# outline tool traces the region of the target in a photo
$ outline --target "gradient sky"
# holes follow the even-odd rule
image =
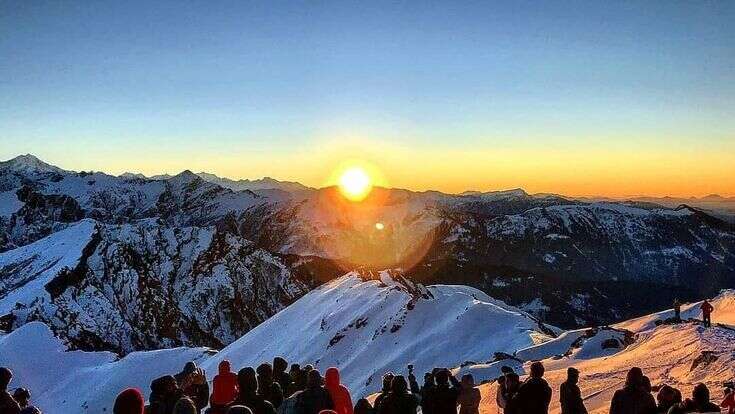
[[[389,186],[450,191],[524,188],[530,192],[554,192],[572,195],[735,195],[735,1],[428,2],[296,2],[203,1],[199,2],[0,1],[0,160],[28,152],[67,169],[154,173],[203,170],[234,178],[276,177],[316,186],[327,184],[331,173],[345,159],[365,160],[381,170]]]

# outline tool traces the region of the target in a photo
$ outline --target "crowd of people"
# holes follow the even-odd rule
[[[459,382],[447,368],[436,368],[424,375],[423,384],[419,385],[410,364],[407,376],[388,373],[383,376],[382,388],[372,404],[362,397],[353,405],[350,391],[341,383],[339,369],[332,367],[327,369],[324,376],[312,365],[289,364],[284,358],[276,357],[272,363],[263,363],[256,368],[246,367],[234,373],[229,360],[219,362],[217,375],[212,379],[212,393],[205,374],[194,362],[187,362],[182,371],[174,375],[167,375],[152,380],[148,406],[140,390],[132,388],[123,390],[114,401],[113,414],[416,414],[420,407],[422,414],[478,414],[481,397],[472,375],[466,373]],[[720,412],[721,406],[730,414],[735,414],[735,384],[729,384],[719,407],[710,401],[710,391],[702,382],[694,387],[691,398],[683,399],[680,391],[666,384],[655,388],[639,367],[629,369],[623,388],[614,392],[608,414],[675,414]],[[530,364],[529,375],[524,381],[508,366],[502,366],[497,388],[496,401],[498,411],[507,414],[547,414],[554,393],[544,377],[545,370],[541,361]],[[26,388],[18,388],[11,394],[8,388],[13,376],[11,369],[0,367],[0,414],[42,414],[31,402],[31,394]],[[588,414],[578,384],[581,372],[570,366],[565,382],[558,387],[561,414]],[[705,300],[701,306],[704,325],[709,327],[713,306]],[[674,302],[674,320],[681,321],[679,300]]]
[[[481,395],[471,374],[465,374],[459,381],[447,368],[436,368],[424,375],[423,383],[419,384],[409,364],[407,376],[388,373],[383,376],[381,390],[372,404],[365,398],[359,399],[354,405],[350,391],[341,383],[339,369],[332,367],[327,369],[324,376],[313,366],[289,365],[284,358],[275,358],[272,364],[264,363],[256,368],[246,367],[234,373],[228,360],[221,361],[212,383],[212,393],[204,372],[193,362],[188,362],[180,373],[153,379],[148,406],[141,391],[133,388],[123,390],[114,401],[113,414],[416,414],[420,408],[422,414],[479,414]],[[710,390],[701,382],[694,387],[691,398],[683,399],[680,390],[667,385],[654,388],[640,368],[634,367],[627,374],[624,386],[615,392],[610,405],[609,414],[675,414],[720,412],[721,406],[730,414],[735,414],[735,390],[726,388],[725,397],[719,407],[710,401]],[[498,411],[507,414],[547,414],[554,393],[544,377],[545,370],[541,361],[530,364],[529,375],[523,382],[512,368],[504,366],[497,381],[496,403]],[[41,414],[40,410],[30,403],[30,391],[19,387],[11,394],[8,389],[13,373],[7,368],[0,368],[0,414]],[[561,414],[588,414],[579,386],[580,371],[570,366],[565,382],[558,387]]]

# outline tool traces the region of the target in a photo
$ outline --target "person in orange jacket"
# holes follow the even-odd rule
[[[705,299],[702,304],[700,308],[701,308],[703,317],[703,321],[706,328],[711,326],[711,314],[714,309],[714,307]]]
[[[238,384],[237,375],[231,371],[231,363],[227,360],[222,360],[219,364],[218,369],[218,373],[213,380],[213,391],[210,400],[210,404],[213,410],[217,412],[222,411],[224,412],[229,405],[234,401],[238,394]]]
[[[353,405],[350,393],[346,387],[340,383],[340,376],[339,371],[336,367],[331,367],[326,370],[325,377],[325,387],[328,391],[334,403],[334,410],[339,414],[353,414]]]

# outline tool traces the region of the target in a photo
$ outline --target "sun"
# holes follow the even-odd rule
[[[372,189],[372,180],[366,170],[360,167],[350,167],[343,172],[339,177],[338,182],[340,190],[345,197],[353,201],[359,201],[365,199]]]

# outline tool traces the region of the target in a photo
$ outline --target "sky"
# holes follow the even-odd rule
[[[7,0],[0,2],[0,160],[29,152],[62,168],[109,172],[175,173],[187,169],[236,178],[272,177],[317,186],[330,184],[335,169],[347,160],[359,160],[379,170],[387,185],[418,190],[434,189],[451,192],[516,188],[573,195],[735,195],[735,16],[735,1],[406,2],[298,1],[220,1],[92,2]]]

